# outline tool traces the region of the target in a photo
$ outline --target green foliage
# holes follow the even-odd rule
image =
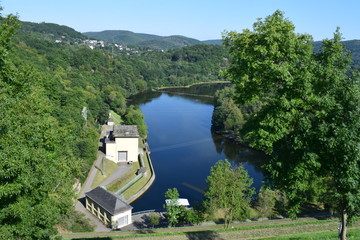
[[[79,41],[85,39],[85,36],[71,28],[66,26],[62,26],[57,24],[51,23],[47,23],[43,22],[41,23],[25,22],[21,22],[22,28],[21,27],[21,32],[34,34],[32,33],[35,33],[44,36],[44,34],[46,34],[47,38],[53,40],[60,40],[68,42],[73,44],[74,42]]]
[[[108,30],[100,32],[87,32],[83,34],[89,37],[109,42],[133,46],[139,46],[151,48],[156,49],[170,49],[183,47],[202,43],[195,39],[188,38],[183,36],[174,36],[164,37],[156,35],[139,33],[134,33],[129,31],[117,30]]]
[[[10,40],[18,22],[15,17],[9,16],[1,20],[0,27],[1,31],[0,38],[0,85],[1,89],[0,98],[0,212],[0,238],[5,239],[47,239],[56,233],[55,225],[59,220],[62,214],[66,213],[71,206],[74,195],[72,188],[73,181],[78,171],[79,163],[72,153],[70,127],[61,125],[56,115],[57,105],[47,96],[47,92],[42,83],[42,76],[35,71],[31,71],[26,65],[16,66],[13,59],[9,53],[10,49]]]
[[[151,212],[148,217],[149,217],[149,222],[153,229],[155,227],[153,226],[159,225],[160,221],[160,217],[159,214],[155,213],[156,212]]]
[[[324,40],[320,52],[314,52],[312,48],[313,44],[311,36],[303,34],[295,34],[293,24],[288,20],[283,18],[283,12],[277,11],[272,15],[255,23],[253,31],[245,30],[241,33],[230,32],[224,38],[224,42],[229,49],[232,57],[231,64],[227,73],[236,85],[236,98],[239,103],[251,102],[258,99],[266,103],[257,114],[248,121],[246,137],[251,142],[252,146],[265,151],[273,156],[266,167],[269,177],[277,188],[285,192],[289,200],[291,217],[295,215],[300,209],[301,204],[309,198],[309,192],[316,193],[326,192],[333,199],[345,227],[347,216],[352,217],[359,212],[360,204],[360,151],[359,147],[360,137],[360,107],[359,83],[357,77],[348,73],[350,58],[340,42],[342,36],[337,29],[334,35],[334,39]],[[325,180],[330,182],[328,186],[318,184]]]
[[[179,221],[179,219],[181,215],[183,212],[183,206],[178,205],[179,193],[177,189],[175,188],[171,189],[168,189],[165,193],[165,199],[169,199],[170,201],[170,203],[165,205],[164,207],[166,208],[167,212],[167,217],[170,228],[172,226],[175,226]]]
[[[60,223],[61,227],[72,232],[93,232],[95,228],[95,227],[90,221],[83,213],[76,211],[71,211],[65,216],[64,216]]]
[[[199,224],[204,221],[203,212],[195,209],[184,209],[184,219],[182,220],[184,223],[191,224]]]
[[[236,140],[244,141],[243,136],[241,133],[244,125],[247,120],[255,113],[257,113],[263,104],[262,102],[258,101],[253,103],[241,104],[243,105],[236,104],[234,99],[235,95],[235,88],[233,84],[231,87],[227,87],[221,90],[218,90],[215,95],[214,108],[212,119],[212,128],[216,131],[223,133],[229,133],[234,134]]]
[[[234,102],[233,100],[234,88],[225,88],[225,89],[217,91],[215,97],[215,106],[212,117],[212,128],[217,131],[226,132],[231,132],[238,133],[244,123],[244,118],[238,106]]]
[[[219,160],[211,169],[210,174],[207,179],[208,188],[206,189],[205,194],[206,199],[204,205],[211,214],[216,210],[221,209],[225,210],[225,223],[224,227],[228,228],[233,219],[243,219],[247,217],[249,213],[251,196],[254,194],[254,190],[251,186],[253,181],[249,176],[246,170],[242,166],[234,167],[226,160]]]
[[[269,217],[269,218],[277,216],[278,214],[282,215],[286,214],[287,202],[287,200],[285,196],[278,190],[272,190],[266,186],[262,186],[260,190],[256,199],[255,206],[255,208],[258,213],[260,217]]]
[[[128,125],[137,125],[138,127],[139,133],[141,137],[145,138],[147,134],[147,127],[145,123],[143,114],[142,113],[140,108],[132,105],[127,109],[127,111],[125,115],[125,123]]]

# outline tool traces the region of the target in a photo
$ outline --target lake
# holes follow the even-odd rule
[[[148,141],[151,151],[151,158],[156,176],[155,180],[151,188],[140,198],[131,204],[134,208],[133,212],[151,209],[162,209],[164,202],[164,193],[170,188],[177,188],[181,198],[187,198],[191,205],[202,202],[203,191],[206,187],[206,177],[210,174],[210,169],[218,160],[227,159],[234,165],[242,164],[254,181],[253,186],[258,190],[262,184],[263,176],[261,166],[265,158],[263,153],[239,145],[211,131],[211,120],[213,109],[213,99],[209,97],[197,96],[193,89],[168,89],[164,92],[150,92],[135,96],[131,103],[138,104],[144,114],[146,123],[148,127]],[[202,95],[213,96],[214,86],[197,85]],[[206,87],[209,91],[203,91]]]

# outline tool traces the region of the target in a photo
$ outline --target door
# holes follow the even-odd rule
[[[118,161],[127,161],[127,153],[129,152],[125,151],[119,151],[118,154]]]

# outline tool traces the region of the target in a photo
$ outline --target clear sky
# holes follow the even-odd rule
[[[327,38],[331,38],[337,26],[339,26],[345,40],[360,39],[360,0],[95,0],[0,0],[0,4],[4,9],[2,14],[6,15],[10,13],[17,14],[24,21],[56,23],[69,26],[80,32],[110,30],[127,30],[139,33],[146,33],[164,36],[175,35],[181,35],[201,40],[220,39],[224,30],[241,32],[245,28],[251,29],[254,22],[259,18],[264,18],[278,9],[285,12],[285,17],[292,21],[296,28],[296,32],[311,34],[315,40],[321,40]]]

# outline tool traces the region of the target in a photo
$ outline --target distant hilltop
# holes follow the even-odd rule
[[[199,40],[178,35],[168,36],[161,36],[150,34],[138,33],[122,30],[109,30],[98,32],[90,32],[80,33],[70,27],[51,23],[47,23],[21,22],[22,25],[21,30],[22,33],[34,33],[43,38],[46,39],[57,42],[66,42],[70,44],[78,44],[82,43],[92,48],[99,47],[103,47],[107,44],[115,44],[119,49],[122,48],[129,51],[136,51],[130,47],[141,47],[162,50],[166,50],[180,48],[199,44],[218,45],[222,45],[222,40],[219,39],[202,41]],[[360,66],[360,40],[349,40],[343,42],[347,49],[352,53],[353,65],[357,65]],[[313,43],[316,52],[321,46],[320,40]]]
[[[103,40],[112,43],[127,45],[129,46],[146,47],[158,49],[169,49],[180,48],[184,47],[203,43],[205,44],[218,45],[222,44],[222,40],[214,40],[200,41],[196,39],[191,38],[179,35],[165,36],[161,36],[150,34],[139,33],[135,33],[130,31],[122,30],[105,30],[107,31],[95,32],[88,32],[82,33],[87,37],[99,40]]]

